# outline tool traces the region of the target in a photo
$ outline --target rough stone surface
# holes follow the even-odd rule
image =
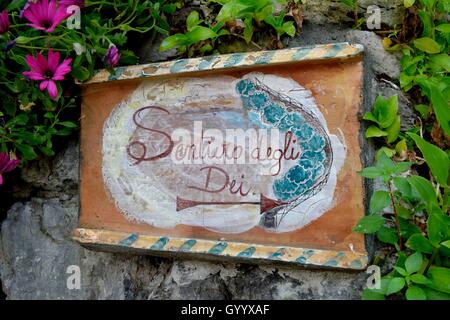
[[[78,218],[78,170],[79,164],[78,141],[71,141],[66,149],[52,159],[33,163],[22,171],[21,177],[28,184],[30,199],[16,203],[10,208],[6,220],[2,223],[0,238],[0,276],[4,291],[8,299],[166,299],[170,298],[189,299],[359,299],[361,290],[365,284],[367,275],[363,272],[330,271],[268,266],[219,263],[105,253],[87,250],[70,239],[71,230],[76,227]],[[398,58],[383,50],[380,38],[373,33],[342,28],[336,25],[319,26],[307,21],[300,36],[290,41],[289,46],[296,46],[343,41],[363,44],[365,48],[365,76],[363,112],[368,110],[379,93],[387,96],[397,93],[400,97],[400,112],[406,125],[410,125],[414,120],[407,97],[402,95],[398,87]],[[79,266],[81,274],[81,289],[68,290],[67,285],[68,275],[67,268],[71,265]],[[368,164],[373,157],[373,148],[368,144],[363,157]],[[160,60],[165,58],[155,54],[150,60]],[[309,1],[309,5],[322,5],[320,1]],[[330,21],[331,17],[323,15],[326,23]]]
[[[333,23],[338,24],[346,23],[353,24],[354,22],[354,17],[353,10],[338,0],[327,1],[319,0],[306,0],[304,6],[304,12],[305,20],[315,24],[322,25]],[[368,17],[368,7],[373,6],[377,6],[380,10],[380,24],[392,27],[401,23],[402,21],[402,14],[404,10],[403,0],[358,0],[358,5],[357,9],[358,13],[358,17]]]
[[[57,198],[34,198],[24,203],[17,203],[8,211],[8,217],[2,224],[0,243],[0,273],[3,284],[3,289],[9,299],[211,299],[358,299],[366,277],[364,273],[356,273],[337,271],[320,271],[217,263],[198,261],[168,259],[97,252],[85,249],[70,239],[71,230],[77,226],[79,197],[75,195],[64,200]],[[71,274],[67,273],[69,266],[79,266],[81,276],[81,288],[71,290],[66,286]],[[64,153],[68,155],[75,153],[73,145]]]

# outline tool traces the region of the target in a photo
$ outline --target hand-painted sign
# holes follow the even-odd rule
[[[279,260],[299,263],[360,269],[365,266],[367,259],[362,237],[351,232],[352,227],[363,213],[362,184],[355,172],[360,168],[359,129],[357,114],[359,109],[362,72],[361,47],[344,44],[263,52],[209,57],[119,69],[110,77],[103,70],[84,89],[82,126],[81,211],[80,226],[75,237],[84,244],[123,246],[155,252],[188,252],[231,257]]]

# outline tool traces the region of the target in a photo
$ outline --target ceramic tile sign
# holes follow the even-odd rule
[[[75,238],[83,244],[101,248],[144,251],[155,254],[175,254],[187,252],[205,257],[233,258],[258,261],[273,260],[331,267],[362,269],[368,263],[363,238],[350,230],[364,213],[362,183],[355,171],[361,170],[358,117],[362,74],[361,47],[344,44],[335,44],[313,47],[217,56],[117,69],[113,76],[101,70],[83,90],[81,146],[81,207],[80,228],[75,231]]]

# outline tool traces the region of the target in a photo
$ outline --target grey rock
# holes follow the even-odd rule
[[[305,20],[317,25],[332,24],[338,24],[347,23],[353,25],[354,23],[354,14],[352,8],[343,4],[338,0],[327,1],[315,0],[306,0],[304,6],[304,14]],[[377,6],[380,10],[381,24],[392,27],[401,23],[404,10],[403,0],[359,0],[357,9],[358,13],[358,17],[366,17],[367,19],[368,13],[367,8],[371,6]]]
[[[137,54],[140,58],[140,63],[144,64],[157,62],[169,60],[177,56],[177,49],[172,49],[165,51],[160,51],[160,46],[165,37],[165,36],[158,34],[154,39],[150,39],[144,42],[137,52]]]
[[[366,53],[371,56],[372,63],[371,65],[374,70],[376,74],[385,75],[392,79],[398,79],[400,75],[400,68],[399,57],[395,54],[390,53],[385,50],[382,43],[382,39],[378,36],[372,32],[366,31],[355,30],[350,30],[346,35],[347,42],[355,43],[359,43],[364,45]]]
[[[341,42],[346,42],[363,45],[365,50],[364,54],[370,58],[370,63],[366,63],[366,67],[370,66],[375,74],[380,75],[384,75],[391,79],[398,79],[400,74],[400,69],[399,56],[388,52],[384,49],[381,38],[372,32],[348,29],[338,25],[328,26],[321,26],[309,24],[305,24],[300,34],[289,42],[289,47],[321,44]]]
[[[79,145],[77,141],[68,141],[68,147],[51,159],[46,158],[38,161],[32,162],[20,172],[23,180],[29,184],[29,186],[40,189],[41,191],[54,192],[66,191],[67,192],[77,190],[79,177]]]
[[[99,252],[87,250],[71,240],[71,230],[77,226],[79,197],[75,196],[69,200],[34,198],[25,203],[17,203],[9,210],[7,219],[2,223],[0,242],[0,274],[3,284],[3,290],[9,299],[259,299],[358,299],[366,278],[365,272],[353,273],[341,271],[309,270],[294,268],[267,266],[260,266],[173,259],[165,259],[146,256],[134,256]],[[81,289],[69,289],[67,285],[72,273],[68,273],[70,265],[79,267],[81,279]]]

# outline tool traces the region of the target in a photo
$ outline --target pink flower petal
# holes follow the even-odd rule
[[[32,80],[35,80],[39,81],[41,80],[45,80],[45,77],[40,73],[38,73],[34,71],[25,71],[27,72],[23,72],[23,75],[28,78]]]
[[[53,52],[53,50],[49,50],[48,55],[48,67],[52,74],[55,74],[58,67],[58,65],[60,58],[60,53],[58,52]]]
[[[42,91],[44,91],[47,87],[49,83],[49,81],[47,80],[43,81],[42,81],[39,86],[39,89]]]
[[[62,80],[64,79],[64,75],[70,72],[71,70],[70,64],[72,60],[71,58],[67,59],[66,59],[59,65],[54,73],[52,80]]]
[[[10,160],[4,168],[3,171],[4,173],[9,172],[13,170],[19,165],[20,161],[21,160],[15,159],[11,160]]]
[[[56,98],[58,94],[58,90],[56,85],[54,81],[50,80],[49,79],[47,89],[49,94],[52,99]]]
[[[0,185],[2,185],[4,181],[3,182],[3,178],[0,172]]]
[[[48,65],[47,61],[44,56],[40,53],[39,52],[36,56],[36,61],[38,65],[41,69],[43,72],[41,73],[46,73],[44,72],[48,70]]]
[[[25,60],[26,60],[27,65],[31,68],[31,70],[37,73],[43,74],[45,69],[45,66],[43,66],[39,63],[37,59],[30,55],[27,55]]]

